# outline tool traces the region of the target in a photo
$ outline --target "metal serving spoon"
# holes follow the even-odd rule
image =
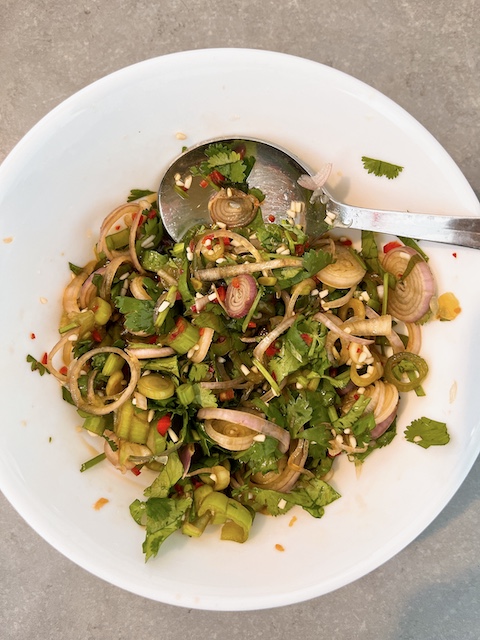
[[[264,219],[278,221],[292,216],[291,203],[301,203],[298,214],[303,220],[295,220],[305,224],[307,234],[314,236],[324,230],[324,221],[327,214],[334,218],[334,227],[368,230],[394,235],[476,248],[480,248],[480,218],[472,217],[452,216],[362,208],[338,202],[324,188],[322,197],[312,204],[310,200],[311,192],[297,184],[301,175],[313,175],[312,170],[288,151],[263,140],[239,138],[218,138],[206,141],[187,150],[173,161],[161,180],[158,195],[159,211],[167,231],[177,242],[194,225],[199,223],[210,224],[211,220],[208,209],[208,202],[212,194],[212,189],[200,187],[198,180],[194,180],[183,198],[179,195],[177,181],[185,179],[191,167],[197,165],[206,159],[204,152],[209,145],[215,142],[254,144],[255,165],[248,179],[249,184],[260,189],[267,196],[261,206]]]

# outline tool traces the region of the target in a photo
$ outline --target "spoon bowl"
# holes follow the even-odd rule
[[[302,212],[310,211],[307,217],[310,222],[309,233],[314,234],[314,220],[323,220],[320,210],[321,204],[313,204],[309,203],[311,192],[297,184],[301,175],[312,174],[311,169],[299,159],[281,147],[262,140],[239,138],[216,138],[201,143],[189,149],[175,158],[163,176],[158,192],[158,201],[159,209],[165,228],[172,238],[179,241],[191,226],[204,223],[208,225],[212,223],[208,208],[209,199],[216,193],[215,188],[210,185],[205,188],[200,185],[200,177],[194,177],[186,192],[184,180],[190,175],[190,168],[206,160],[205,151],[212,143],[246,144],[256,160],[248,179],[249,185],[260,189],[266,196],[261,208],[264,220],[278,222],[289,217],[288,212],[292,202],[301,203]]]

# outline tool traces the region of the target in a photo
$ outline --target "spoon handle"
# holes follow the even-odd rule
[[[337,202],[331,198],[326,204],[326,211],[335,214],[334,227],[368,230],[399,236],[469,247],[480,249],[480,218],[476,217],[449,216],[438,214],[430,214],[371,209],[357,207]]]

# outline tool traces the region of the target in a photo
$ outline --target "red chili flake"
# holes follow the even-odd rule
[[[67,375],[68,371],[68,368],[66,366],[62,366],[59,370],[59,373],[63,375]]]
[[[250,321],[247,326],[249,328],[256,328],[257,324],[255,322],[251,321]]]
[[[455,252],[453,252],[452,255],[454,258],[457,258],[457,253]]]
[[[151,209],[151,210],[148,216],[148,219],[152,219],[156,217],[158,212],[157,211],[156,209]]]
[[[205,331],[204,327],[201,327],[199,330],[199,334],[201,337],[204,333],[204,329]]]
[[[269,222],[271,222],[271,223],[275,222],[275,216],[271,214],[268,217]]]
[[[392,241],[384,245],[383,250],[385,254],[395,248],[401,247],[402,245],[400,242],[396,241]]]
[[[222,182],[226,181],[225,180],[225,176],[215,169],[215,170],[210,173],[208,177],[210,178],[215,185],[220,186]]]
[[[48,354],[49,353],[45,352],[42,357],[41,363],[44,365],[46,365],[48,361]]]
[[[95,342],[100,343],[102,340],[103,339],[101,334],[100,333],[97,329],[93,329],[91,332],[92,337]]]
[[[301,337],[306,344],[310,346],[312,344],[313,340],[312,336],[310,334],[304,333],[300,335],[302,336]]]
[[[330,367],[329,373],[330,377],[336,377],[338,374],[338,369],[334,367],[332,367],[331,369]]]
[[[212,234],[208,234],[210,235],[206,235],[203,239],[203,243],[205,244],[208,240],[212,241],[214,239],[214,235]]]
[[[164,437],[171,425],[171,416],[170,414],[166,414],[159,419],[156,426],[157,432]]]
[[[295,247],[295,255],[300,256],[302,256],[305,252],[305,245],[303,244],[296,244]]]
[[[180,292],[178,291],[177,290],[176,297],[176,301],[182,300],[182,296]]]
[[[222,302],[225,300],[226,296],[226,288],[222,286],[221,286],[217,288],[217,295],[218,299]]]
[[[30,335],[30,337],[32,340],[36,339],[36,337],[35,333],[32,332]]]
[[[132,468],[131,471],[134,475],[139,476],[141,472],[140,468],[137,466],[136,466]]]
[[[120,230],[121,226],[122,225],[116,225],[115,228],[115,230],[118,230],[116,231]]]
[[[359,399],[360,395],[358,394],[354,394],[353,399],[354,397],[355,402],[356,401]]]
[[[275,371],[272,372],[272,378],[275,380],[273,381],[277,381],[277,377]]]
[[[196,489],[204,485],[204,483],[197,478],[192,478],[192,484],[195,489]]]
[[[232,286],[237,289],[240,288],[241,284],[239,279],[236,277],[234,277],[231,282]]]
[[[347,238],[340,243],[344,246],[352,246],[353,243],[352,242],[350,239]]]
[[[200,187],[203,188],[207,188],[209,183],[208,182],[207,180],[203,179],[202,179],[199,184]]]
[[[186,322],[183,317],[178,317],[175,323],[176,327],[176,331],[173,331],[170,335],[171,340],[175,339],[186,330]]]
[[[280,351],[273,345],[275,344],[272,344],[266,349],[265,354],[268,357],[272,357],[278,353]]]
[[[222,242],[223,242],[224,246],[230,246],[231,242],[230,238],[226,237],[222,237],[224,238],[221,238]]]
[[[147,338],[147,343],[150,344],[155,344],[157,340],[157,336],[156,335],[152,335]]]
[[[193,313],[197,313],[197,309],[196,305],[192,305],[190,308],[190,309]]]

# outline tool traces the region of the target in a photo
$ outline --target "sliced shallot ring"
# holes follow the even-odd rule
[[[360,344],[372,344],[374,341],[370,339],[360,338],[362,337],[355,336],[345,331],[338,326],[331,318],[335,316],[318,312],[313,317],[313,319],[320,323],[325,325],[329,330],[337,334],[341,338],[349,342],[354,342]]]
[[[63,334],[61,338],[53,347],[48,354],[47,358],[46,367],[51,374],[55,376],[60,382],[65,383],[67,380],[67,376],[58,371],[53,364],[53,359],[57,353],[68,345],[70,345],[70,353],[73,346],[73,342],[78,338],[79,328],[77,327]],[[75,340],[71,339],[75,336]]]
[[[134,298],[141,300],[150,300],[152,299],[145,289],[143,281],[143,276],[136,276],[131,280],[130,285],[130,290]]]
[[[354,317],[346,320],[340,327],[344,330],[348,327],[352,333],[356,334],[372,336],[390,336],[392,329],[392,317],[388,314],[366,319],[361,319]]]
[[[81,273],[74,277],[64,290],[63,299],[63,309],[67,315],[79,313],[81,311],[78,303],[80,294],[82,287],[92,273],[95,265],[95,261],[90,261],[84,268]]]
[[[108,233],[114,224],[119,220],[123,218],[127,215],[137,213],[139,209],[139,205],[136,203],[125,203],[114,209],[110,214],[108,214],[105,218],[102,223],[100,230],[99,240],[97,244],[98,250],[99,253],[103,252],[108,259],[110,260],[119,254],[119,252],[110,250],[107,245],[106,240]]]
[[[67,384],[71,394],[73,401],[78,408],[94,415],[105,415],[115,410],[123,404],[133,393],[140,376],[140,366],[138,360],[122,350],[115,347],[98,347],[87,352],[71,363],[67,378]],[[84,400],[81,394],[78,384],[78,379],[85,364],[94,356],[103,353],[113,353],[122,357],[126,362],[130,370],[130,380],[128,384],[121,394],[116,394],[110,397],[106,396],[102,398],[103,401],[114,400],[110,404],[106,404],[95,406]]]
[[[211,344],[213,337],[214,333],[214,329],[208,327],[204,327],[203,332],[197,344],[199,348],[195,351],[191,358],[190,357],[191,361],[198,364],[204,360],[207,354]]]
[[[205,431],[210,438],[225,449],[232,451],[244,451],[252,445],[254,441],[255,431],[238,424],[226,423],[222,420],[215,420],[205,420],[204,425]],[[220,427],[225,427],[224,431]]]
[[[411,353],[418,355],[421,351],[422,339],[422,335],[421,328],[418,324],[414,323],[404,323],[408,333],[408,342],[405,350]]]
[[[322,305],[323,309],[327,310],[341,307],[347,304],[351,300],[356,289],[357,285],[353,285],[345,295],[340,298],[330,301],[322,301]]]
[[[283,453],[287,452],[290,442],[290,433],[274,423],[254,414],[245,411],[217,408],[202,408],[197,412],[197,417],[202,420],[223,420],[246,427],[252,430],[275,438],[279,443],[279,450]]]
[[[253,356],[260,362],[262,363],[265,352],[271,344],[275,342],[275,340],[293,325],[296,320],[296,316],[292,316],[284,319],[270,332],[261,340],[255,348],[253,352]]]
[[[112,284],[116,273],[118,269],[123,263],[128,262],[132,263],[130,256],[125,254],[115,257],[106,265],[103,279],[102,284],[100,288],[100,296],[105,299],[110,297],[111,289]]]
[[[366,271],[357,259],[348,248],[341,245],[336,245],[335,257],[335,261],[329,264],[316,274],[317,278],[326,285],[338,289],[346,289],[358,284],[362,280],[365,275]]]
[[[171,347],[156,347],[148,345],[144,347],[128,347],[124,350],[130,355],[140,360],[146,359],[161,358],[170,356],[176,353]]]
[[[139,261],[136,250],[136,241],[137,231],[139,227],[142,220],[142,211],[146,209],[139,207],[137,214],[132,222],[129,233],[129,254],[132,262],[136,269],[141,275],[146,273]],[[148,202],[148,209],[151,206]]]
[[[207,389],[214,390],[239,389],[247,388],[251,383],[245,380],[244,376],[233,378],[234,379],[219,381],[212,381],[200,382],[200,387]]]
[[[302,267],[303,263],[302,259],[294,258],[278,258],[260,262],[245,262],[241,264],[221,267],[201,269],[194,272],[195,277],[202,281],[214,281],[249,273],[254,273],[260,271],[289,267],[290,268],[298,268]]]
[[[291,295],[287,304],[286,302],[285,319],[295,314],[295,305],[297,301],[300,296],[307,295],[311,293],[311,291],[315,289],[316,285],[315,281],[311,278],[307,278],[293,287]]]
[[[289,456],[285,467],[277,477],[265,483],[258,482],[260,478],[257,473],[257,483],[255,486],[266,489],[272,489],[283,493],[287,493],[293,488],[299,477],[304,471],[304,465],[308,456],[309,442],[303,438],[296,441],[295,447]]]
[[[385,270],[397,277],[402,277],[412,257],[418,256],[419,260],[413,267],[405,278],[397,282],[395,289],[389,289],[387,303],[388,311],[396,318],[404,322],[415,322],[421,319],[430,309],[430,303],[435,291],[435,281],[429,266],[420,256],[416,249],[406,246],[392,248],[385,256],[382,263]]]

